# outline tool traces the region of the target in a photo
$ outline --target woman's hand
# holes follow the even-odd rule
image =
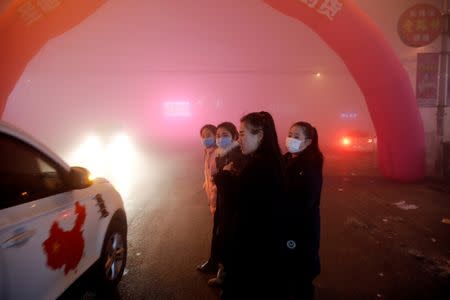
[[[232,162],[228,163],[228,164],[224,166],[223,170],[226,171],[230,171],[230,172],[234,170],[233,162]]]

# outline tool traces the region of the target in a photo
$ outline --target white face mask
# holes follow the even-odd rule
[[[293,138],[286,137],[286,146],[289,152],[295,154],[293,153],[297,153],[301,152],[303,143],[304,143],[303,141]]]

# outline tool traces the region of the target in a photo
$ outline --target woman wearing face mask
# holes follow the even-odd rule
[[[283,168],[282,157],[272,116],[266,112],[246,114],[241,120],[240,133],[240,142],[243,154],[247,157],[246,165],[240,173],[237,180],[238,184],[232,226],[232,231],[226,251],[231,254],[227,262],[227,268],[222,299],[277,299],[275,295],[279,292],[276,277],[280,275],[277,271],[278,260],[277,213],[280,199],[283,195]]]
[[[220,263],[218,272],[216,277],[208,281],[208,285],[217,287],[223,285],[225,258],[224,246],[233,208],[233,201],[236,183],[235,178],[244,165],[244,159],[238,141],[238,132],[234,124],[227,122],[217,125],[216,143],[218,146],[216,159],[217,173],[213,176],[213,180],[217,188],[217,207],[214,219],[216,225],[214,230],[215,248],[214,255]],[[228,170],[223,170],[226,165],[234,166]]]
[[[216,164],[218,171],[222,170],[224,166],[232,162],[238,161],[242,160],[242,155],[240,147],[238,140],[239,134],[234,124],[227,122],[223,122],[217,126],[216,139],[216,144],[218,147],[216,154]]]
[[[322,183],[323,156],[319,148],[317,130],[307,122],[297,122],[291,126],[286,142],[287,152],[284,156],[286,168],[287,196],[288,206],[286,219],[288,224],[285,237],[285,270],[287,289],[291,296],[301,299],[314,299],[314,291],[313,280],[320,272],[319,246],[320,240],[320,202]]]
[[[215,160],[217,147],[215,138],[216,136],[217,129],[214,125],[208,124],[201,127],[200,134],[204,148],[204,182],[203,187],[206,193],[211,214],[214,216],[216,210],[216,206],[217,190],[212,178],[213,174],[217,172]],[[197,266],[197,270],[203,272],[209,273],[209,272],[213,273],[217,271],[217,260],[215,262],[212,254],[210,259],[201,265]],[[212,241],[211,250],[211,255],[213,252],[213,243]]]

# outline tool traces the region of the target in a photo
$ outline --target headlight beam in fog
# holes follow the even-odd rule
[[[69,156],[68,161],[70,165],[74,166],[76,165],[86,167],[91,173],[91,179],[98,177],[104,177],[110,181],[116,188],[125,200],[130,194],[132,185],[136,180],[135,167],[136,169],[136,150],[129,136],[124,133],[117,133],[111,140],[95,135],[89,135],[81,145]]]

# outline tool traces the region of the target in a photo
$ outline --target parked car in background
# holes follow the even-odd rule
[[[337,145],[339,149],[343,151],[356,152],[373,152],[377,150],[377,137],[374,135],[364,131],[356,130],[351,130],[343,133],[338,136]]]

